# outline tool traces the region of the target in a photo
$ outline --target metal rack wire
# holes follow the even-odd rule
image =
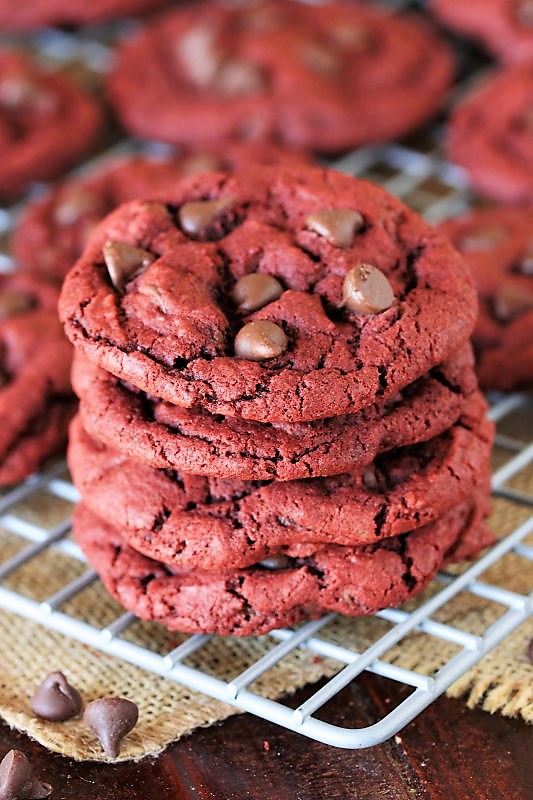
[[[518,439],[506,433],[506,421],[514,415],[528,415],[533,421],[533,398],[522,395],[492,397],[491,414],[499,429],[496,444],[503,463],[493,474],[493,493],[530,515],[476,563],[458,576],[441,572],[437,579],[443,587],[412,610],[388,609],[375,615],[389,624],[387,632],[362,651],[330,641],[325,634],[337,615],[331,614],[292,630],[276,630],[267,635],[274,645],[264,656],[229,681],[186,664],[188,658],[208,645],[211,635],[191,635],[175,647],[159,653],[125,638],[137,618],[131,613],[120,614],[104,627],[94,626],[64,609],[71,600],[100,579],[90,568],[39,602],[6,582],[49,549],[58,550],[70,559],[84,562],[84,555],[69,537],[71,504],[77,501],[77,492],[68,479],[64,462],[58,463],[0,497],[0,528],[26,544],[0,565],[0,608],[20,615],[112,655],[314,739],[339,747],[360,748],[377,744],[394,735],[529,616],[533,609],[533,596],[521,595],[483,580],[483,573],[510,552],[527,562],[533,561],[533,545],[525,541],[533,532],[533,495],[513,487],[516,477],[533,467],[533,445],[526,436]],[[423,141],[363,148],[332,164],[336,168],[377,181],[434,222],[469,208],[470,200],[462,171],[443,161],[438,144],[440,133],[438,128],[425,133]],[[413,690],[404,701],[369,727],[354,729],[335,726],[318,717],[328,700],[365,670],[404,684]],[[254,681],[299,647],[341,663],[340,670],[295,710],[281,701],[268,700],[253,690]],[[415,631],[456,644],[456,653],[431,675],[401,667],[386,660],[387,652]],[[501,607],[501,615],[479,635],[434,620],[435,615],[460,593],[469,593]],[[67,61],[73,57],[85,59],[100,68],[106,61],[105,43],[78,40],[64,33],[42,36],[37,45],[48,54]],[[17,512],[18,505],[42,494],[66,501],[65,516],[50,531]],[[18,210],[8,209],[0,213],[0,228],[7,232]],[[120,153],[136,147],[131,142],[118,145]],[[6,255],[2,264],[10,265]]]
[[[392,624],[390,629],[363,652],[328,641],[323,635],[336,616],[332,613],[293,630],[276,630],[267,635],[276,643],[268,653],[231,680],[227,681],[184,664],[184,660],[208,644],[211,635],[192,635],[170,651],[158,653],[127,640],[123,635],[137,620],[132,613],[121,614],[103,628],[95,627],[62,610],[65,604],[99,579],[91,568],[40,602],[0,584],[0,607],[23,616],[133,664],[322,742],[345,748],[360,748],[376,744],[394,735],[529,616],[533,609],[533,596],[524,596],[483,581],[480,576],[506,554],[512,552],[529,562],[533,561],[533,546],[523,542],[533,531],[533,516],[530,516],[459,577],[443,572],[436,578],[444,586],[414,610],[386,609],[375,616]],[[0,527],[30,543],[0,565],[0,583],[50,548],[58,549],[71,559],[85,560],[77,545],[68,538],[70,523],[67,517],[49,531],[13,513],[15,506],[40,491],[74,503],[78,494],[65,475],[65,464],[61,462],[6,494],[0,501]],[[367,728],[351,729],[332,725],[314,716],[330,699],[365,669],[415,689],[402,703]],[[261,696],[249,688],[258,678],[299,646],[344,664],[338,673],[296,709]],[[393,664],[383,659],[387,652],[415,630],[459,645],[459,651],[431,676]],[[502,606],[502,615],[479,636],[434,620],[433,615],[462,591]],[[493,474],[493,490],[496,495],[528,509],[533,508],[533,496],[507,486],[509,481],[533,465],[533,446],[502,434],[497,437],[497,446],[511,457]],[[516,411],[533,413],[533,400],[521,395],[500,397],[491,407],[491,416],[499,426]]]

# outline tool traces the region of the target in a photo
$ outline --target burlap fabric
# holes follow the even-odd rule
[[[87,701],[104,696],[117,695],[132,698],[140,708],[140,722],[123,744],[120,760],[135,759],[161,751],[167,744],[200,726],[205,726],[237,712],[232,707],[127,664],[10,613],[0,612],[0,644],[2,652],[0,676],[0,715],[11,725],[24,731],[50,749],[77,759],[106,760],[96,740],[79,719],[55,724],[41,721],[32,716],[28,702],[35,687],[50,670],[62,669]],[[468,705],[533,722],[533,668],[526,656],[527,643],[533,636],[533,623],[530,619],[449,689],[449,696],[463,697]],[[183,663],[227,680],[238,674],[276,643],[269,637],[242,639],[216,638]],[[46,598],[84,571],[84,565],[61,553],[48,551],[13,575],[4,585],[38,600]],[[299,649],[268,672],[251,688],[273,699],[338,670],[339,664]],[[386,660],[428,674],[441,666],[460,648],[418,631],[386,654]],[[464,592],[433,618],[478,634],[502,614],[502,607]],[[61,609],[94,625],[105,626],[122,612],[97,582]],[[320,634],[359,651],[388,629],[387,622],[374,619],[338,619]],[[511,553],[486,573],[483,579],[520,593],[528,593],[533,583],[533,567]],[[64,517],[69,505],[41,493],[14,510],[18,515],[51,527]],[[179,643],[180,637],[155,625],[136,623],[124,637],[162,653]],[[527,509],[500,499],[495,500],[491,524],[497,535],[505,535],[527,517]],[[21,547],[21,540],[4,532],[0,536],[0,563]],[[510,483],[513,487],[533,493],[533,468],[528,468]],[[531,419],[520,418],[520,436],[531,438]],[[501,464],[504,454],[495,452],[495,465]],[[437,591],[435,584],[427,592]]]

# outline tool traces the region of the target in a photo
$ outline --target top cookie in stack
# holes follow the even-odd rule
[[[329,170],[303,168],[296,170],[250,170],[245,174],[204,173],[177,184],[167,203],[136,201],[120,207],[97,227],[86,250],[64,282],[60,310],[69,338],[91,361],[145,392],[179,406],[264,422],[293,423],[355,413],[381,399],[389,398],[456,353],[468,340],[474,324],[477,305],[473,281],[457,253],[418,216],[378,187]]]

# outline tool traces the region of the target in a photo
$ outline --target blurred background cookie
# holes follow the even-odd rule
[[[463,255],[474,274],[479,293],[480,311],[473,338],[477,361],[477,368],[482,388],[508,391],[533,387],[533,208],[510,208],[498,207],[477,210],[439,225],[440,231],[449,237],[454,245]]]
[[[2,153],[0,164],[0,197],[10,199],[16,198],[33,182],[53,178],[89,151],[96,141],[102,122],[102,115],[96,102],[71,78],[43,67],[24,53],[10,50],[0,50],[0,142]]]

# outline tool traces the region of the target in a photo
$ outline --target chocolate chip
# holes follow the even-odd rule
[[[521,287],[510,285],[502,285],[494,298],[493,305],[495,317],[503,322],[508,322],[519,315],[533,308],[533,291],[529,292]]]
[[[79,188],[65,193],[56,207],[54,213],[54,218],[57,223],[62,226],[68,226],[73,224],[85,216],[89,215],[97,219],[100,215],[101,207],[100,198],[92,192]]]
[[[214,80],[222,62],[223,54],[217,44],[218,32],[213,25],[206,23],[192,28],[182,37],[178,43],[177,49],[189,77],[195,84],[201,87],[209,86]]]
[[[140,289],[141,294],[145,294],[149,295],[155,304],[165,315],[168,311],[165,301],[164,293],[162,292],[160,288],[153,284],[148,284]]]
[[[240,95],[257,93],[264,88],[264,78],[262,72],[258,66],[243,60],[232,60],[223,64],[218,72],[214,83],[217,89],[227,95]]]
[[[529,641],[526,648],[526,656],[531,664],[533,665],[533,638],[529,640]]]
[[[279,298],[283,292],[283,288],[277,279],[270,275],[262,273],[253,273],[244,276],[238,280],[233,288],[232,297],[235,302],[241,311],[248,312],[256,310]]]
[[[362,314],[376,314],[389,308],[394,301],[394,294],[390,282],[382,271],[370,264],[362,264],[353,268],[346,274],[343,285],[343,303],[352,311]]]
[[[239,27],[247,32],[263,34],[271,32],[277,29],[283,24],[285,17],[281,9],[265,6],[256,8],[243,8],[238,23]]]
[[[334,41],[339,46],[353,51],[364,52],[368,51],[373,46],[375,39],[374,34],[368,29],[361,26],[344,24],[332,27],[328,30],[328,34]]]
[[[456,243],[459,250],[465,253],[480,251],[488,251],[501,244],[507,237],[507,230],[501,226],[493,225],[495,226],[486,226],[477,228],[469,231],[460,238]]]
[[[39,781],[35,776],[33,768],[25,754],[18,750],[12,749],[5,756],[0,763],[0,800],[36,800],[47,797],[51,794],[52,788],[49,784]]]
[[[274,571],[281,570],[285,569],[289,567],[291,563],[290,558],[285,555],[280,554],[278,555],[273,555],[266,558],[259,562],[260,566],[268,570]]]
[[[288,344],[287,338],[281,327],[271,321],[260,320],[248,323],[239,331],[235,339],[234,346],[235,355],[246,360],[261,361],[276,357],[286,351]]]
[[[356,210],[338,208],[340,209],[324,210],[313,212],[307,217],[306,222],[307,227],[329,240],[334,245],[341,248],[347,248],[352,246],[354,241],[356,231],[360,230],[364,223],[362,215]]]
[[[533,276],[533,241],[530,241],[520,256],[514,268],[514,271],[529,276]]]
[[[300,49],[300,58],[303,63],[315,72],[328,76],[335,75],[340,71],[341,65],[341,61],[335,51],[321,43],[313,42],[308,42]]]
[[[32,80],[27,76],[20,75],[20,76],[5,77],[0,83],[0,103],[7,107],[15,108],[21,106],[27,106],[34,103],[38,97],[40,92],[40,87]]]
[[[36,689],[31,700],[31,709],[37,716],[50,721],[63,721],[78,715],[81,711],[83,704],[80,694],[74,687],[69,684],[63,673],[59,672],[51,672]]]
[[[138,709],[136,704],[126,699],[118,697],[111,697],[95,700],[87,705],[83,718],[84,722],[98,737],[106,754],[115,759],[119,755],[121,741],[136,725],[138,718]]]
[[[515,8],[515,16],[521,26],[528,28],[533,28],[533,0],[519,0]]]
[[[363,470],[362,475],[363,483],[366,489],[370,491],[377,490],[379,486],[378,478],[377,476],[375,467],[372,464]]]
[[[217,156],[207,152],[200,152],[194,153],[184,159],[180,165],[180,170],[183,175],[190,175],[212,171],[224,171],[224,162]]]
[[[196,201],[185,204],[180,208],[178,215],[179,221],[182,228],[185,232],[193,236],[197,236],[203,234],[234,202],[234,198],[223,198],[219,200],[207,201]]]
[[[8,319],[29,310],[33,305],[33,299],[27,294],[21,291],[14,289],[6,289],[0,293],[0,321]]]
[[[110,277],[114,287],[119,290],[122,290],[127,282],[137,274],[148,267],[155,259],[153,255],[147,251],[133,246],[126,243],[114,240],[108,240],[103,247],[103,256]]]

